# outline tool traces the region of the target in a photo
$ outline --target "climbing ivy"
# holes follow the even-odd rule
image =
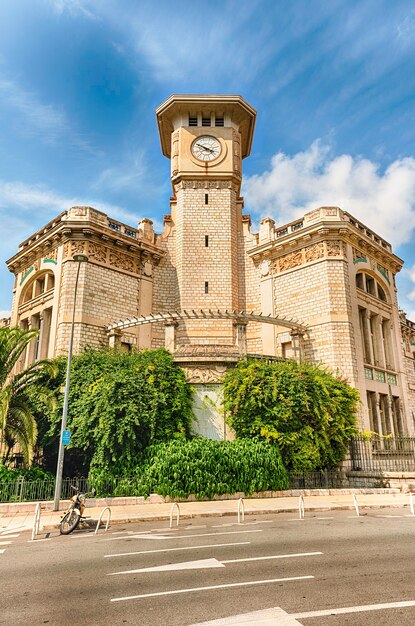
[[[349,386],[346,381],[333,375],[322,367],[297,363],[291,360],[276,362],[268,362],[264,360],[247,359],[238,363],[236,368],[228,372],[224,382],[224,404],[227,415],[227,421],[238,437],[259,437],[269,443],[276,442],[280,449],[284,465],[290,470],[298,472],[334,467],[345,458],[349,441],[356,432],[356,415],[359,398],[358,391]]]

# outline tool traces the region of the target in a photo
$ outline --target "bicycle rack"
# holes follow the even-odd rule
[[[171,507],[170,512],[170,528],[172,528],[173,524],[173,512],[175,508],[177,509],[176,514],[176,526],[179,526],[180,513],[180,509],[178,503],[176,502],[174,502]]]
[[[36,506],[33,525],[32,532],[32,540],[34,540],[40,529],[41,508],[41,505],[39,501],[36,505]]]
[[[244,521],[244,514],[245,516],[244,509],[244,503],[242,498],[239,498],[238,503],[238,524]]]
[[[353,500],[356,513],[357,516],[360,516],[359,508],[356,496],[357,495],[353,494]]]
[[[305,515],[304,498],[305,497],[301,494],[299,498],[299,519],[304,519]]]
[[[413,494],[411,491],[409,494],[409,501],[410,513],[413,515],[415,515],[414,504]]]
[[[97,534],[103,516],[106,511],[108,511],[108,516],[106,524],[105,531],[103,532],[107,532],[111,517],[111,508],[107,506],[101,512],[94,534]]]

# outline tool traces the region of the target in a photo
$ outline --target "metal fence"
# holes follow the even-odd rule
[[[415,471],[415,438],[411,437],[393,437],[395,438],[372,436],[370,439],[359,437],[354,438],[351,442],[350,450],[351,460],[351,469],[355,471],[361,471],[388,472],[397,471],[408,472]]]
[[[61,499],[69,499],[74,492],[72,486],[77,487],[82,493],[91,493],[94,488],[98,497],[113,497],[117,496],[124,497],[139,495],[137,491],[137,477],[109,477],[108,479],[92,480],[85,478],[67,478],[62,481]],[[17,480],[9,482],[0,482],[0,502],[13,502],[54,500],[55,479],[41,480],[26,480],[21,476]],[[345,486],[345,477],[337,470],[325,470],[318,472],[313,472],[306,474],[289,474],[289,489],[296,489],[334,488]]]

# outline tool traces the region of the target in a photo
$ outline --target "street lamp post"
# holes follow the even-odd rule
[[[64,446],[62,442],[63,434],[66,429],[67,415],[68,411],[70,379],[73,344],[75,315],[77,290],[81,263],[88,261],[88,256],[85,254],[75,254],[72,259],[78,263],[76,277],[74,294],[73,307],[70,338],[68,354],[65,387],[61,426],[61,430],[59,444],[59,449],[57,465],[55,485],[54,502],[54,511],[59,511],[59,506],[61,493],[63,472],[64,452]]]

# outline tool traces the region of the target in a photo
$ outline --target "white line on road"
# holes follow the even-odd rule
[[[49,538],[44,538],[40,539],[36,539],[26,541],[29,543],[37,543],[46,541],[50,541],[53,539]]]
[[[296,553],[290,554],[276,555],[257,557],[246,558],[227,560],[222,560],[221,563],[233,563],[254,561],[275,559],[292,558],[320,555],[324,554],[321,552],[311,552],[307,553]]]
[[[5,551],[5,549],[1,549],[0,552],[0,554],[3,554]]]
[[[142,535],[132,535],[128,537],[122,537],[103,539],[100,541],[111,541],[123,539],[151,539],[156,540],[179,539],[184,539],[192,537],[216,536],[233,534],[256,533],[263,532],[263,529],[253,529],[251,530],[229,531],[218,532],[214,533],[202,533],[183,535],[166,536]]]
[[[13,542],[9,541],[0,541],[0,545],[9,545]]]
[[[197,591],[207,591],[211,590],[233,588],[238,587],[251,586],[275,583],[287,582],[314,579],[314,576],[299,576],[301,577],[296,577],[273,579],[251,581],[236,583],[232,583],[202,587],[191,588],[145,594],[116,598],[112,598],[110,602],[115,602],[152,597],[189,593]]]
[[[8,538],[13,537],[15,538],[20,536],[20,533],[16,534],[13,534],[16,532],[13,530],[9,530],[11,531],[6,531],[0,532],[0,538],[3,538],[7,539]]]
[[[104,558],[110,558],[124,556],[128,556],[137,555],[158,553],[178,551],[189,550],[193,550],[205,548],[213,548],[222,547],[243,545],[247,545],[252,543],[248,541],[246,542],[238,542],[219,544],[202,545],[182,547],[176,548],[162,549],[142,551],[114,554],[110,554],[104,555]]]
[[[187,562],[169,563],[171,564],[115,572],[106,574],[109,575],[131,574],[170,571],[176,571],[194,569],[217,568],[221,568],[228,564],[245,562],[269,560],[275,559],[294,558],[319,555],[324,554],[321,552],[314,552],[312,553],[303,553],[279,555],[274,555],[258,557],[254,557],[226,560],[219,560],[212,558]]]
[[[290,615],[278,607],[262,610],[232,616],[227,618],[223,618],[201,623],[191,625],[194,626],[239,626],[243,625],[247,626],[251,625],[260,626],[276,626],[277,624],[280,626],[301,626],[299,622]]]
[[[221,568],[225,567],[221,562],[214,558],[207,559],[163,565],[145,568],[141,568],[132,570],[107,573],[107,575],[111,575],[131,574],[144,573],[185,570],[196,569],[200,569]]]
[[[327,616],[344,614],[369,611],[390,609],[410,607],[415,607],[415,601],[403,601],[401,602],[397,602],[369,605],[365,605],[350,607],[345,607],[334,609],[329,609],[317,611],[303,612],[305,613],[292,614],[292,617],[299,619],[303,619],[323,616]]]
[[[5,539],[16,538],[20,536],[20,534],[0,534],[0,539]]]

